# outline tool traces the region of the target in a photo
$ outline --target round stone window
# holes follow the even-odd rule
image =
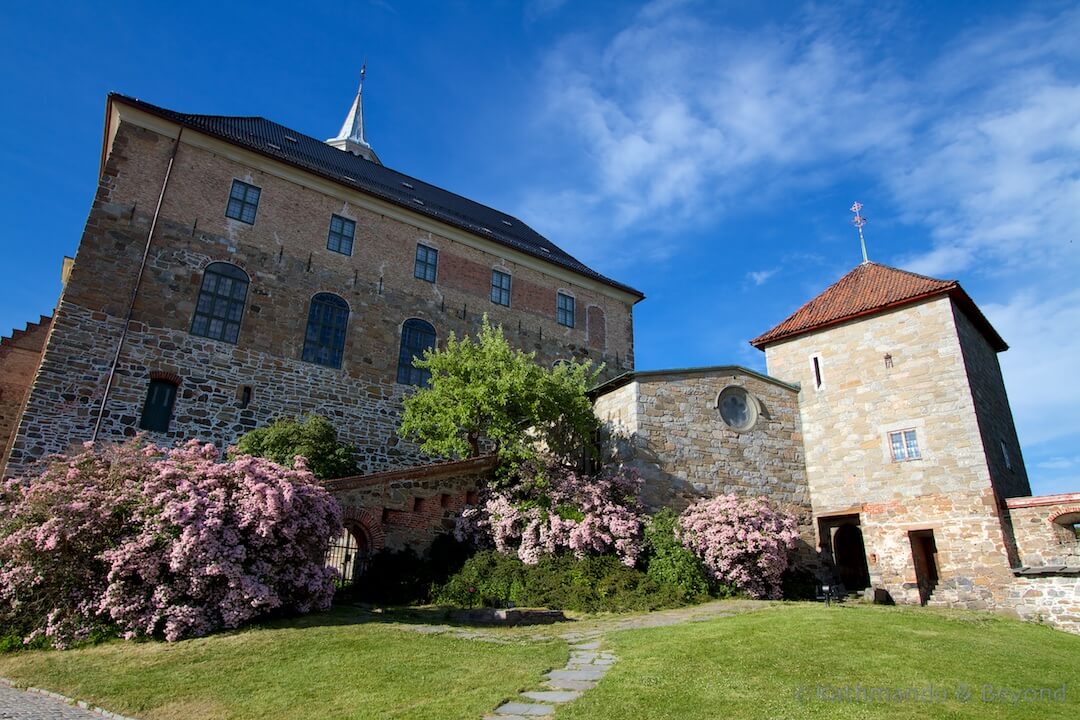
[[[738,432],[743,432],[752,429],[758,418],[758,407],[756,401],[744,388],[737,386],[728,386],[718,396],[717,405],[722,421],[730,428]]]

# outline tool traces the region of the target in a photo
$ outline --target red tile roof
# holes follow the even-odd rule
[[[775,327],[750,341],[752,345],[760,349],[775,342],[826,328],[840,323],[941,295],[949,295],[981,331],[996,351],[1003,351],[1008,347],[1002,339],[955,280],[941,280],[867,261],[856,267]]]

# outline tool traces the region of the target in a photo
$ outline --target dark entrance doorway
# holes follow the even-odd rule
[[[936,544],[932,530],[909,531],[913,561],[920,598],[920,605],[926,605],[939,581]]]
[[[852,523],[846,523],[836,528],[833,538],[834,555],[839,579],[847,591],[859,591],[869,587],[870,581],[863,538],[860,525]]]
[[[848,593],[861,591],[871,585],[859,515],[853,514],[818,518],[820,535],[824,562],[832,564],[833,581],[843,587],[843,591]]]
[[[368,559],[370,544],[367,540],[367,536],[362,528],[353,528],[345,527],[340,534],[330,546],[327,556],[327,565],[335,568],[339,571],[341,578],[340,582],[343,587],[353,584],[365,571]]]

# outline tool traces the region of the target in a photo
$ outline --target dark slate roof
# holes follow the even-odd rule
[[[752,345],[760,349],[775,342],[826,328],[855,319],[941,295],[949,295],[978,328],[997,351],[1005,351],[1008,346],[956,280],[942,280],[871,262],[864,262],[801,307],[777,326],[750,341]]]
[[[358,190],[527,254],[642,298],[644,293],[598,273],[561,249],[519,219],[425,182],[328,145],[324,142],[261,117],[203,115],[182,113],[160,107],[117,93],[110,93],[109,100],[119,101],[184,126],[311,172],[350,188]]]

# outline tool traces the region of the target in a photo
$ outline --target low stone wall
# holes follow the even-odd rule
[[[324,484],[342,506],[347,527],[366,542],[371,553],[382,549],[401,550],[409,547],[422,554],[437,536],[453,529],[455,520],[465,505],[476,503],[475,493],[486,478],[490,476],[497,464],[494,456],[447,462],[373,474],[335,479]]]
[[[1080,541],[1070,526],[1080,520],[1080,492],[1056,495],[1008,498],[1006,502],[1020,565],[1014,569],[1015,577],[1007,592],[1004,604],[1023,619],[1050,624],[1063,630],[1080,634]]]

